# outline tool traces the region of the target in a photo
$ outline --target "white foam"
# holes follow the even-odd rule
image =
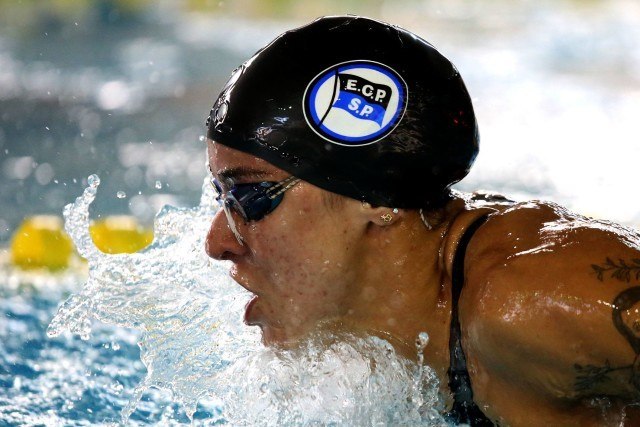
[[[318,332],[303,340],[297,348],[285,350],[262,347],[259,331],[242,324],[242,310],[251,295],[229,280],[226,264],[210,260],[204,252],[204,239],[216,205],[208,180],[204,182],[200,206],[188,209],[179,209],[167,206],[156,217],[154,243],[140,253],[111,255],[100,253],[89,236],[89,206],[96,196],[99,180],[93,176],[83,195],[65,209],[65,228],[89,263],[88,281],[60,307],[47,332],[49,336],[56,336],[67,330],[88,339],[92,320],[140,330],[141,359],[147,369],[146,377],[136,388],[133,398],[121,413],[125,424],[149,388],[169,390],[174,401],[180,403],[191,418],[199,405],[211,408],[212,417],[206,421],[239,425],[390,425],[444,425],[434,372],[397,355],[389,343],[376,337]],[[422,337],[422,347],[428,338]]]

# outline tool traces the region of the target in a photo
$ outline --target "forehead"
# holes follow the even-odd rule
[[[208,139],[207,142],[207,148],[209,164],[210,169],[216,176],[228,170],[242,169],[259,171],[265,174],[286,174],[285,172],[266,161],[253,155],[234,149]]]

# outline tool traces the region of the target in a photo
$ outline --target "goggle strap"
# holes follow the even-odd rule
[[[266,190],[266,194],[270,199],[274,199],[285,192],[296,184],[301,180],[295,176],[291,176]]]

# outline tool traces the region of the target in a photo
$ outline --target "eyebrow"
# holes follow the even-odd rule
[[[269,173],[263,170],[240,166],[241,167],[237,167],[225,168],[217,174],[222,180],[229,180],[234,181],[243,179],[248,178],[262,178]]]

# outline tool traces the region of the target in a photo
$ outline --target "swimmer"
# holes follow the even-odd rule
[[[213,183],[222,209],[214,216],[205,246],[211,258],[231,261],[231,278],[255,295],[246,308],[245,323],[260,327],[265,345],[286,346],[317,330],[348,330],[384,337],[406,356],[415,358],[415,341],[421,331],[431,338],[424,351],[424,361],[436,370],[451,421],[479,425],[640,425],[640,417],[634,407],[640,400],[640,234],[628,228],[580,216],[550,202],[515,203],[499,195],[485,193],[461,194],[449,188],[467,174],[478,152],[478,130],[470,97],[456,68],[429,43],[402,28],[361,17],[326,17],[281,35],[236,70],[213,106],[208,121],[208,154]]]

